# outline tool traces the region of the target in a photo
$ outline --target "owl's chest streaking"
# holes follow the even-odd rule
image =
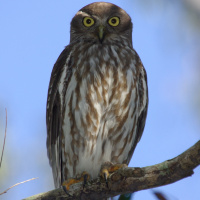
[[[61,108],[63,115],[62,137],[64,138],[62,146],[65,146],[65,150],[62,154],[62,160],[67,169],[63,169],[68,177],[73,177],[85,171],[91,173],[92,177],[97,177],[102,163],[109,161],[116,163],[127,163],[129,159],[129,153],[136,135],[136,130],[138,115],[138,72],[136,66],[135,53],[133,49],[117,46],[106,46],[99,48],[97,44],[84,49],[80,47],[75,49],[77,57],[72,54],[68,57],[64,71],[61,77],[59,91],[62,95],[61,102]],[[66,80],[67,73],[71,74]],[[71,70],[68,70],[70,66]]]

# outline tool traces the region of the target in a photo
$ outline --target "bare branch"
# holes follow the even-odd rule
[[[52,200],[54,199],[59,200],[63,199],[68,200],[74,200],[79,199],[84,200],[99,199],[111,197],[121,194],[130,193],[141,190],[152,188],[169,184],[177,181],[189,176],[193,175],[193,169],[199,165],[200,165],[200,141],[199,141],[186,151],[174,158],[158,164],[141,168],[127,168],[121,169],[111,175],[108,180],[108,188],[106,185],[105,181],[98,178],[94,180],[89,181],[87,185],[83,188],[82,183],[79,183],[71,185],[69,192],[70,195],[67,195],[61,188],[50,191],[46,193],[42,193],[25,199],[23,200]]]
[[[32,178],[22,182],[20,182],[10,187],[4,191],[5,192],[0,193],[0,195],[7,193],[7,191],[16,186],[22,184],[33,180],[38,179],[38,177],[36,178]]]
[[[5,130],[4,139],[2,152],[1,156],[0,165],[0,169],[1,167],[2,162],[4,151],[5,143],[6,139],[7,127],[7,109],[5,109],[6,113],[6,123]]]

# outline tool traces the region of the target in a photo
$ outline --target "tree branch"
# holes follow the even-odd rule
[[[39,194],[25,199],[24,200],[59,200],[63,199],[68,200],[74,200],[79,199],[84,200],[99,199],[111,197],[121,194],[130,193],[141,190],[166,185],[177,181],[189,176],[193,175],[193,169],[199,165],[200,165],[200,141],[199,141],[186,151],[174,158],[158,164],[141,168],[129,168],[129,167],[121,169],[111,175],[108,180],[108,188],[106,185],[105,181],[99,178],[92,180],[88,182],[84,189],[83,188],[82,183],[79,183],[71,185],[69,192],[70,195],[67,195],[61,188],[57,189],[44,193]]]

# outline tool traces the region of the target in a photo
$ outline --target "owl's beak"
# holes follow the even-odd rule
[[[101,43],[103,42],[105,34],[105,27],[102,25],[100,25],[99,28],[99,39]]]

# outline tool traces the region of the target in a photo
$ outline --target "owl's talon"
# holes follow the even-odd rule
[[[105,173],[104,171],[104,178],[106,182],[107,188],[108,186],[108,178],[109,174],[107,170],[106,171]]]
[[[68,179],[62,183],[62,187],[63,189],[67,195],[71,196],[69,192],[68,192],[70,188],[71,185],[77,182],[77,180],[72,178]]]
[[[90,176],[87,172],[83,172],[82,174],[83,178],[83,189],[87,183],[87,182],[90,178]]]
[[[110,175],[111,174],[116,171],[122,168],[127,167],[127,165],[125,164],[114,164],[110,162],[106,162],[102,165],[100,173],[101,178],[102,176],[106,182],[107,188],[108,186],[108,178]]]
[[[68,179],[62,183],[62,187],[66,194],[70,195],[71,196],[68,191],[69,191],[71,185],[75,184],[76,183],[83,182],[83,188],[84,188],[87,182],[90,178],[90,175],[86,172],[84,171],[81,175],[80,177],[76,178],[72,178]]]
[[[68,191],[66,187],[67,186],[62,185],[62,187],[64,191],[67,195],[72,196]]]
[[[109,173],[108,169],[103,167],[101,170],[100,175],[101,173],[101,175],[104,179],[106,183],[106,184],[108,188],[108,181]]]

